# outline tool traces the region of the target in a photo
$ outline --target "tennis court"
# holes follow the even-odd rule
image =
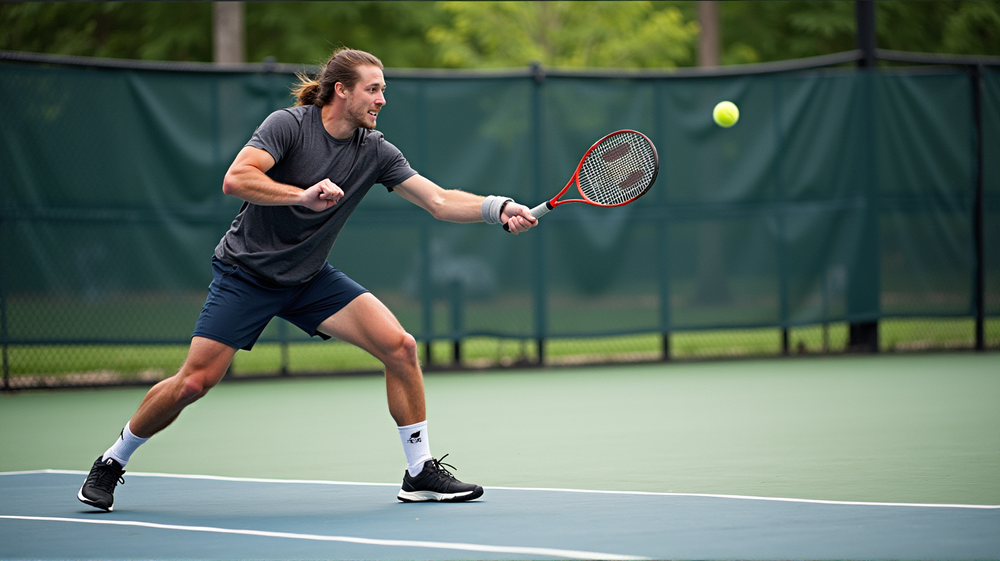
[[[996,354],[947,354],[860,356],[432,374],[426,378],[433,452],[457,466],[456,476],[486,486],[484,498],[469,504],[401,504],[395,499],[404,464],[379,377],[345,377],[223,383],[133,457],[111,513],[92,512],[74,497],[89,465],[111,442],[140,399],[144,389],[112,389],[0,394],[0,489],[0,558],[240,558],[415,559],[626,558],[863,559],[884,558],[991,559],[1000,557],[1000,379]]]

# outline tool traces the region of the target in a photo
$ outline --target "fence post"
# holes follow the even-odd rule
[[[849,327],[849,350],[877,353],[879,349],[878,318],[881,314],[880,307],[881,290],[877,268],[880,261],[880,252],[877,241],[878,237],[880,208],[874,166],[871,161],[874,149],[864,141],[860,144],[865,176],[863,198],[865,202],[864,223],[865,235],[860,237],[864,241],[858,251],[851,277],[855,285],[849,292],[854,306],[848,306],[849,315],[854,307],[864,309],[873,306],[878,312],[875,319],[852,322]],[[861,69],[862,109],[862,123],[870,127],[874,116],[871,78],[865,70],[873,72],[876,68],[875,52],[877,45],[875,4],[873,0],[856,0],[855,7],[857,30],[857,45],[863,56],[857,63]],[[867,301],[871,296],[864,293],[874,291],[874,303]],[[865,139],[871,139],[875,135],[865,134]],[[869,275],[863,275],[862,271],[868,271]]]
[[[668,362],[671,358],[670,341],[671,324],[670,305],[669,250],[667,227],[665,217],[667,213],[663,206],[660,212],[664,219],[657,220],[656,228],[657,248],[657,265],[659,281],[660,317],[660,331],[662,338],[662,352],[661,359]],[[666,190],[660,189],[661,193]]]
[[[433,318],[434,296],[434,288],[431,278],[431,261],[432,257],[430,247],[431,240],[430,225],[426,221],[422,221],[420,227],[420,283],[421,306],[423,311],[423,327],[426,367],[431,368],[433,364],[433,358],[432,354],[434,325]]]
[[[855,0],[855,7],[856,27],[857,31],[856,42],[857,46],[862,52],[862,58],[858,64],[863,67],[874,68],[876,63],[875,52],[877,45],[875,0]]]
[[[668,205],[667,188],[657,188],[658,212],[655,229],[657,242],[657,271],[659,283],[659,321],[662,340],[661,345],[661,360],[667,361],[671,360],[670,337],[671,328],[670,301],[669,234],[668,225],[669,210]],[[658,141],[664,137],[659,134],[664,130],[663,100],[666,96],[662,93],[664,81],[658,80],[654,83],[653,110],[653,135]],[[659,151],[662,167],[667,168],[666,158],[670,155],[665,151]],[[658,176],[660,182],[665,183],[667,179],[664,174]]]
[[[783,134],[783,124],[781,118],[781,77],[775,77],[772,101],[775,140],[774,177],[776,196],[779,203],[775,215],[776,225],[779,304],[779,314],[781,329],[781,351],[784,356],[789,355],[789,317],[790,313],[789,294],[789,267],[786,219],[788,203],[783,178],[783,162],[782,155],[785,149]]]
[[[452,282],[451,291],[453,354],[453,367],[457,368],[461,366],[462,357],[461,348],[461,339],[464,331],[463,312],[463,301],[464,301],[462,280],[456,280]]]
[[[6,269],[5,265],[9,259],[4,254],[4,248],[7,247],[3,240],[4,224],[4,210],[0,210],[0,356],[0,366],[2,377],[0,381],[0,389],[5,390],[10,389],[9,376],[9,339],[6,278]]]
[[[544,352],[545,338],[547,333],[545,261],[545,228],[541,228],[532,236],[534,252],[534,285],[535,315],[535,334],[538,351],[538,365],[544,365]],[[533,190],[534,200],[542,200],[542,133],[542,107],[541,90],[546,77],[539,62],[533,62],[531,66],[532,82],[531,102],[532,106],[532,144],[534,185]]]
[[[858,75],[860,95],[858,122],[860,139],[857,144],[859,171],[859,182],[861,186],[861,233],[858,237],[859,243],[854,251],[853,262],[849,268],[847,312],[850,319],[848,351],[874,353],[879,352],[879,319],[881,315],[881,278],[880,219],[881,209],[875,155],[873,124],[875,116],[873,87],[877,74],[872,70],[861,69]]]
[[[278,324],[280,360],[279,372],[281,376],[289,376],[289,352],[288,329],[288,323],[282,319]]]
[[[431,250],[432,236],[432,227],[426,219],[421,221],[419,226],[420,276],[420,291],[423,325],[422,325],[425,362],[425,367],[429,369],[433,367],[433,345],[434,323],[433,319],[434,297],[434,287],[432,281],[432,254]],[[426,87],[424,81],[418,84],[416,96],[416,118],[418,141],[416,147],[416,168],[429,175],[431,171],[427,169],[430,165],[427,150],[428,136]]]
[[[0,368],[2,368],[2,382],[0,382],[0,389],[6,390],[10,387],[9,380],[9,367],[8,319],[6,291],[4,281],[4,276],[2,266],[3,260],[0,258],[0,343],[2,358],[0,361]],[[2,244],[0,244],[0,251],[2,251]]]
[[[975,151],[976,164],[975,181],[975,190],[973,206],[973,233],[975,257],[974,294],[975,308],[975,349],[982,352],[985,348],[985,336],[984,332],[985,312],[984,209],[983,159],[982,94],[982,64],[971,66],[974,126],[976,142]]]

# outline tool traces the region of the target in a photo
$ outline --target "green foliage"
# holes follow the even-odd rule
[[[945,19],[943,27],[944,34],[942,44],[946,52],[962,54],[1000,54],[1000,2],[986,2],[963,3]]]
[[[697,32],[696,24],[671,2],[249,2],[245,4],[246,59],[258,62],[270,56],[281,62],[315,64],[324,62],[333,48],[344,45],[374,52],[390,67],[500,67],[523,66],[534,60],[556,66],[627,67],[673,66],[691,64]],[[208,61],[212,59],[212,3],[164,2],[29,2],[0,4],[0,49],[58,54],[151,60]]]
[[[792,59],[850,50],[855,48],[855,18],[853,2],[833,1],[817,2],[725,2],[720,9],[720,32],[722,44],[722,64],[740,64]]]
[[[344,45],[375,52],[388,67],[522,67],[536,60],[547,66],[633,68],[693,66],[699,31],[696,2],[572,2],[568,1],[530,2],[342,2],[245,2],[246,60],[258,62],[271,55],[283,63],[322,64],[335,46]],[[151,60],[208,61],[212,59],[212,2],[0,2],[0,49],[57,54]],[[719,23],[724,65],[792,59],[855,49],[855,2],[826,0],[769,2],[719,1]],[[1000,0],[922,1],[885,0],[876,3],[878,47],[895,50],[965,54],[1000,55]]]
[[[675,6],[661,2],[560,2],[442,2],[441,9],[451,17],[431,27],[427,33],[429,41],[437,50],[436,63],[443,67],[461,68],[520,67],[535,61],[547,66],[568,67],[613,67],[618,68],[673,67],[691,61],[698,30],[695,22],[687,21]]]
[[[879,47],[893,50],[937,53],[1000,55],[1000,1],[984,1],[942,2],[877,2],[877,21]]]
[[[720,23],[724,65],[793,59],[857,49],[856,36],[855,3],[848,1],[791,1],[787,2],[721,2]],[[997,0],[979,1],[883,1],[876,2],[877,44],[879,48],[904,51],[962,54],[1000,55],[1000,4]]]
[[[152,60],[206,61],[212,58],[212,5],[208,3],[187,2],[147,3],[125,2],[27,2],[0,4],[0,49],[53,54]]]
[[[261,61],[270,55],[280,62],[318,64],[325,63],[333,49],[342,46],[361,49],[377,55],[387,67],[403,68],[414,67],[428,67],[432,65],[433,53],[425,39],[425,30],[436,22],[440,16],[434,3],[422,2],[249,2],[245,4],[246,44],[247,61]]]

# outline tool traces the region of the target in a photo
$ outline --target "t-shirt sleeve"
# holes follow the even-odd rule
[[[379,152],[380,158],[380,174],[377,181],[385,186],[389,192],[390,191],[407,179],[417,174],[417,172],[411,168],[408,162],[399,149],[389,142],[382,138]]]
[[[292,113],[283,109],[272,113],[259,125],[246,145],[267,151],[274,159],[275,163],[280,162],[282,158],[291,148],[301,127],[300,123]]]

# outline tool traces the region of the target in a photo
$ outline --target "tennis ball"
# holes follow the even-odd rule
[[[727,128],[731,127],[736,124],[739,118],[739,109],[735,104],[729,101],[721,101],[713,108],[713,118],[716,124],[722,127]]]

